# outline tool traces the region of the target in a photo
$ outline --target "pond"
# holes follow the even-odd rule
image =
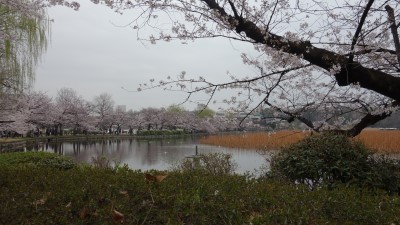
[[[248,172],[258,174],[261,167],[265,166],[266,160],[257,150],[249,150],[212,146],[199,144],[199,137],[188,137],[184,138],[164,139],[139,139],[135,138],[129,139],[119,139],[96,141],[86,140],[88,141],[76,141],[50,142],[37,146],[32,150],[39,150],[57,153],[63,155],[72,157],[78,163],[84,162],[91,163],[94,157],[102,155],[106,156],[109,160],[126,164],[132,169],[140,169],[144,171],[153,169],[158,170],[166,170],[186,157],[190,156],[195,154],[197,145],[198,154],[219,152],[232,154],[233,160],[238,164],[237,173],[243,173]]]

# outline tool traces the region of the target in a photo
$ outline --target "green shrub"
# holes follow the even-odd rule
[[[210,153],[206,154],[201,154],[190,158],[186,158],[177,165],[172,168],[173,170],[184,171],[201,171],[209,174],[216,175],[222,175],[233,174],[237,167],[237,163],[232,159],[232,154],[224,153]]]
[[[354,184],[362,187],[377,188],[384,189],[390,192],[399,191],[400,183],[399,164],[396,160],[391,160],[387,158],[374,156],[363,144],[341,135],[327,134],[311,136],[284,149],[271,158],[271,170],[269,175],[282,178],[295,183],[303,183],[312,188],[322,186],[326,186],[331,188],[344,183],[348,185]]]
[[[392,194],[396,193],[400,195],[400,161],[386,156],[376,156],[371,158],[370,156],[369,161],[371,168],[370,176],[364,181],[368,186],[385,190]]]
[[[92,165],[97,168],[110,169],[112,169],[111,160],[104,155],[99,155],[97,156],[93,156],[92,159]]]
[[[59,155],[54,153],[42,152],[37,152],[31,151],[33,152],[20,152],[4,153],[0,154],[0,165],[18,166],[25,165],[38,166],[54,168],[60,169],[64,169],[64,170],[73,168],[76,165],[71,158]]]

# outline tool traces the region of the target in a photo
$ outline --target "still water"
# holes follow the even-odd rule
[[[265,157],[255,150],[247,150],[212,146],[199,144],[197,137],[188,137],[187,138],[169,139],[120,139],[97,141],[71,141],[47,143],[39,146],[37,150],[52,152],[72,157],[77,162],[82,162],[91,163],[94,157],[103,155],[112,161],[116,161],[127,165],[132,169],[140,169],[144,171],[152,169],[161,170],[166,170],[186,157],[194,155],[196,151],[196,145],[199,154],[219,152],[232,154],[232,158],[238,165],[236,172],[241,173],[248,172],[258,174],[261,166],[265,166]]]

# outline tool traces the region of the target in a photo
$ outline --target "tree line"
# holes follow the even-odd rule
[[[175,105],[160,108],[150,107],[134,111],[122,105],[117,105],[109,93],[102,93],[96,96],[91,100],[86,100],[71,88],[63,88],[58,91],[57,95],[53,98],[42,92],[4,93],[0,99],[0,132],[1,136],[26,135],[37,135],[94,134],[139,134],[163,134],[155,131],[180,131],[174,133],[193,133],[202,132],[211,133],[228,131],[249,130],[309,129],[302,122],[296,119],[289,123],[287,117],[284,113],[277,113],[273,108],[260,108],[255,112],[250,113],[243,111],[224,110],[216,112],[204,105],[199,105],[193,110],[188,110],[181,106]],[[398,113],[397,112],[390,117],[374,125],[374,127],[400,128]],[[321,120],[326,116],[323,111],[310,111],[304,116],[310,120]],[[333,127],[341,128],[348,121],[359,118],[357,111],[344,117],[341,124],[329,124]]]
[[[189,110],[177,105],[172,105],[166,108],[144,108],[138,111],[126,110],[124,106],[116,105],[111,95],[107,93],[103,93],[95,97],[90,101],[84,99],[78,95],[76,91],[70,88],[61,88],[54,99],[42,92],[32,92],[21,94],[10,93],[4,94],[0,100],[0,131],[16,134],[25,134],[29,132],[38,135],[53,135],[93,133],[102,134],[120,134],[124,132],[132,134],[142,130],[180,130],[186,132],[212,132],[233,130],[238,129],[238,120],[231,113],[216,113],[211,109],[200,106],[195,110]]]

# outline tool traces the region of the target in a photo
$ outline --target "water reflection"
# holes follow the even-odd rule
[[[132,169],[151,170],[149,169],[164,170],[170,168],[172,164],[176,163],[188,156],[195,154],[195,149],[197,145],[199,154],[204,153],[218,152],[231,153],[234,159],[238,164],[237,172],[242,173],[247,171],[252,172],[259,169],[265,162],[264,157],[254,150],[246,150],[209,146],[199,144],[197,138],[190,137],[179,139],[150,139],[146,140],[140,139],[115,139],[96,141],[87,140],[83,141],[50,142],[42,145],[34,146],[32,150],[39,150],[51,152],[72,157],[76,162],[83,163],[91,163],[95,156],[103,155],[112,160],[126,164]]]

